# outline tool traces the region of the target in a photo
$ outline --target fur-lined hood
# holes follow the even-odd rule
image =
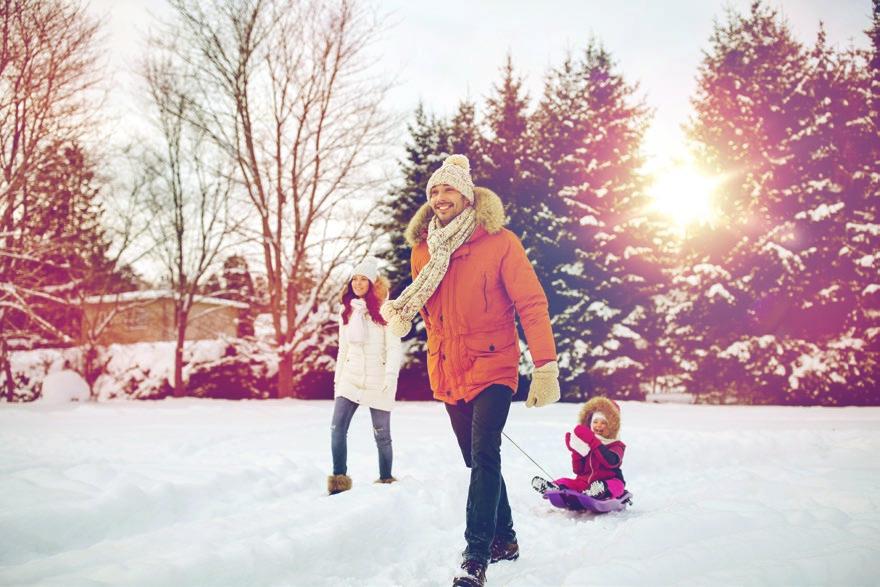
[[[376,280],[374,284],[374,289],[377,299],[381,302],[385,301],[389,297],[390,287],[390,282],[387,277],[383,275],[379,275]]]
[[[502,201],[496,194],[487,188],[474,187],[474,195],[477,224],[485,229],[487,233],[494,234],[500,231],[506,222]],[[410,221],[404,235],[408,244],[413,247],[427,238],[428,224],[435,215],[429,203],[424,203]]]
[[[603,396],[598,396],[592,398],[585,403],[580,411],[578,423],[589,427],[591,418],[593,413],[599,411],[606,415],[608,423],[608,438],[613,439],[618,439],[621,423],[619,406],[611,400]]]

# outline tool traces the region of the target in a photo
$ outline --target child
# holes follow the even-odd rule
[[[572,431],[565,434],[565,443],[571,454],[573,472],[578,476],[574,478],[561,478],[551,482],[539,477],[533,478],[533,487],[542,494],[549,489],[564,488],[582,492],[591,497],[598,499],[618,498],[625,492],[625,482],[621,471],[621,467],[625,446],[618,438],[620,426],[620,410],[618,404],[612,400],[601,396],[590,399],[583,407],[579,416],[579,423]]]

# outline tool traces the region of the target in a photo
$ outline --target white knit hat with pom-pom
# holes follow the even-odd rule
[[[474,185],[470,173],[470,165],[466,156],[459,154],[455,154],[446,158],[441,167],[433,173],[428,182],[426,189],[426,193],[429,199],[431,188],[436,185],[443,184],[449,185],[457,190],[473,204],[474,202]]]

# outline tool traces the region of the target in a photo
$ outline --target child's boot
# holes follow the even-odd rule
[[[589,496],[599,500],[603,500],[611,497],[610,491],[609,491],[605,482],[603,481],[594,481],[584,493]]]
[[[532,480],[532,486],[535,490],[543,495],[547,491],[552,489],[554,490],[559,488],[556,484],[541,477],[535,476]]]

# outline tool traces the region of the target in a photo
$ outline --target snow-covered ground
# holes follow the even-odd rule
[[[157,403],[0,404],[0,585],[83,585],[254,586],[258,585],[409,586],[449,585],[463,547],[464,511],[468,478],[442,405],[431,403],[400,403],[392,417],[397,485],[375,485],[377,461],[366,409],[356,413],[349,437],[349,472],[354,480],[354,490],[330,498],[323,493],[330,466],[329,435],[331,402],[170,400]],[[506,440],[502,459],[522,552],[520,560],[490,566],[488,585],[877,585],[880,574],[880,409],[751,407],[624,403],[622,437],[628,446],[623,468],[636,503],[629,511],[602,516],[580,515],[553,509],[528,487],[530,478],[540,472]],[[580,407],[566,403],[533,410],[515,403],[505,431],[555,476],[566,475],[569,458],[561,440]]]

